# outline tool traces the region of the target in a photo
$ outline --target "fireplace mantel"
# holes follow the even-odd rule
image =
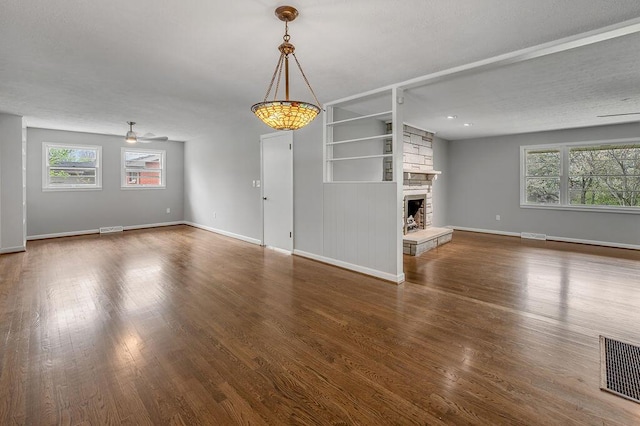
[[[414,168],[404,168],[402,173],[406,173],[410,175],[424,175],[431,176],[429,177],[430,181],[434,177],[443,173],[441,171],[431,170],[422,170]],[[411,176],[407,177],[411,180]]]

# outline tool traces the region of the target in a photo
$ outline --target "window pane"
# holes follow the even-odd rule
[[[58,189],[67,190],[91,188],[92,189],[97,189],[101,187],[100,176],[100,159],[101,147],[97,146],[87,146],[54,144],[44,143],[43,186],[43,190],[53,190]]]
[[[161,154],[151,153],[146,152],[127,151],[125,154],[125,168],[129,169],[132,168],[138,168],[142,169],[146,168],[159,169],[161,168]]]
[[[50,184],[59,185],[95,185],[96,181],[96,169],[85,169],[63,168],[53,168],[49,170],[49,180]]]
[[[158,187],[163,188],[165,184],[164,180],[165,166],[165,151],[140,149],[130,149],[122,148],[123,159],[122,170],[122,187]]]
[[[527,203],[546,204],[558,204],[560,199],[560,177],[546,178],[539,178],[535,177],[533,178],[526,178],[526,195]]]
[[[526,200],[527,203],[541,204],[558,204],[560,201],[560,183],[561,161],[561,152],[557,149],[546,149],[544,150],[527,150],[525,155],[526,167],[526,176],[525,180]]]
[[[69,147],[50,147],[48,150],[48,158],[49,166],[56,166],[68,168],[75,167],[97,167],[97,150],[78,149]]]
[[[559,176],[561,168],[560,151],[558,150],[538,150],[536,151],[526,151],[526,176]]]
[[[139,180],[139,173],[137,172],[127,172],[126,177],[126,183],[130,185],[134,185],[138,184]]]
[[[640,206],[640,145],[617,145],[573,148],[569,151],[570,173],[570,195],[569,199],[571,204],[611,206]]]
[[[147,171],[135,172],[127,171],[126,175],[128,180],[126,180],[128,185],[148,185],[157,186],[161,185],[161,171]]]

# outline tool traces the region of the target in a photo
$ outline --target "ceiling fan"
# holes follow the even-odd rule
[[[125,141],[132,144],[138,142],[145,143],[149,143],[157,141],[167,141],[169,137],[163,136],[157,136],[152,133],[147,133],[143,135],[139,136],[133,130],[133,126],[137,122],[128,121],[127,124],[129,124],[130,128],[125,137]]]
[[[600,118],[609,117],[625,116],[632,115],[640,115],[640,112],[629,112],[627,113],[608,114],[602,115],[601,115],[596,116]]]

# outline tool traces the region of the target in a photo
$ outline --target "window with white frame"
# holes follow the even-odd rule
[[[121,188],[165,188],[166,174],[166,151],[162,150],[152,150],[128,148],[123,147],[121,153],[122,153],[121,166]]]
[[[582,144],[570,144],[521,147],[521,204],[525,206],[553,206],[574,208],[635,211],[640,212],[640,140],[624,140]]]
[[[102,146],[84,146],[43,142],[43,174],[42,187],[44,191],[59,190],[76,190],[101,189],[101,158]]]
[[[524,182],[526,197],[525,202],[536,204],[560,204],[561,168],[561,151],[558,149],[542,148],[544,149],[527,149],[524,151],[525,161],[525,169]]]

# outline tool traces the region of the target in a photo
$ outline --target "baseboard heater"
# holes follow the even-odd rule
[[[524,239],[544,240],[546,240],[547,239],[545,234],[534,233],[522,232],[521,234],[521,238]]]
[[[123,226],[112,226],[110,227],[103,227],[99,228],[100,234],[114,233],[119,232],[123,232],[124,229]]]

